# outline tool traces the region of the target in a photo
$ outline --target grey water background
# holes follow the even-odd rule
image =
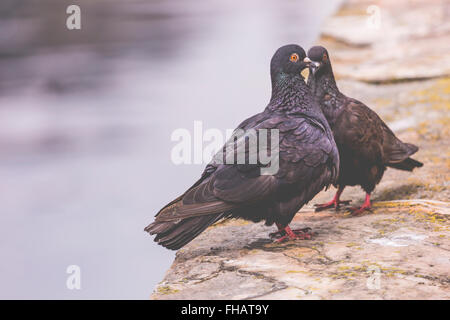
[[[203,121],[203,128],[232,129],[245,118],[264,109],[270,95],[269,63],[272,55],[279,46],[289,43],[298,43],[307,48],[314,43],[324,19],[336,9],[340,0],[268,1],[191,0],[148,1],[90,0],[1,0],[0,10],[0,298],[63,299],[124,298],[147,299],[173,261],[174,253],[156,245],[143,229],[162,206],[180,194],[199,177],[204,165],[175,165],[171,160],[171,150],[175,143],[169,138],[176,128],[185,128],[192,132],[195,119]],[[81,8],[82,30],[69,31],[66,27],[66,7],[77,3]],[[68,290],[66,267],[77,264],[81,269],[81,290]]]

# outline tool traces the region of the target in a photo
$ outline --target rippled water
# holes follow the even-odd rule
[[[73,2],[62,0],[2,0],[0,7],[0,216],[0,298],[129,298],[146,299],[172,262],[174,253],[156,245],[143,230],[160,207],[181,193],[199,177],[204,165],[173,165],[169,153],[174,144],[170,139],[171,133],[178,128],[193,130],[194,120],[201,120],[204,128],[232,129],[245,118],[264,109],[270,94],[269,61],[276,48],[287,43],[298,43],[307,48],[317,38],[321,23],[338,6],[339,0],[271,1],[182,0],[162,1],[121,1],[117,0],[77,1],[81,8],[82,30],[68,31],[65,26],[66,7]],[[68,290],[66,267],[77,264],[81,269],[81,290]]]

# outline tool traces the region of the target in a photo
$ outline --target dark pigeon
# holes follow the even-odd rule
[[[355,215],[371,208],[370,195],[381,179],[387,167],[410,171],[417,167],[422,167],[422,163],[409,157],[418,151],[418,146],[400,141],[390,129],[376,113],[358,100],[350,98],[341,93],[337,87],[328,53],[324,47],[314,46],[308,52],[308,56],[304,61],[310,64],[310,75],[308,79],[308,84],[321,107],[331,127],[339,150],[340,160],[340,174],[336,184],[338,190],[333,200],[327,203],[318,205],[316,211],[332,207],[338,208],[340,204],[346,204],[350,201],[340,201],[340,196],[346,186],[360,185],[366,193],[365,203],[359,208],[350,208]]]
[[[217,159],[222,159],[227,155],[226,150],[221,150],[206,167],[200,179],[182,195],[161,209],[156,216],[155,221],[144,229],[152,235],[156,234],[155,241],[166,248],[176,250],[187,244],[213,223],[224,218],[241,218],[255,222],[265,220],[266,225],[276,224],[279,231],[274,233],[280,242],[289,239],[310,239],[311,233],[304,230],[291,230],[288,225],[300,208],[324,188],[334,182],[338,175],[339,157],[331,130],[319,106],[313,102],[313,97],[300,72],[308,65],[303,61],[306,56],[305,51],[297,45],[286,45],[277,50],[271,61],[272,96],[268,105],[264,111],[242,122],[237,128],[249,131],[263,129],[277,129],[279,134],[279,170],[273,174],[261,174],[264,165],[260,161],[256,164],[225,164]],[[250,153],[249,148],[245,148],[246,156]]]

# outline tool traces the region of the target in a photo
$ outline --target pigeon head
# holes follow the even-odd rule
[[[301,71],[308,67],[307,63],[303,61],[306,57],[305,50],[301,47],[294,44],[290,44],[279,48],[275,53],[271,61],[271,72],[272,82],[276,82],[281,79],[298,77],[302,79]]]
[[[326,70],[331,71],[331,63],[329,57],[328,51],[324,47],[320,46],[314,46],[308,50],[307,58],[303,60],[309,65],[310,73],[315,76],[317,73],[326,72]]]

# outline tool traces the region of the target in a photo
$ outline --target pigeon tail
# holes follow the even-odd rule
[[[190,217],[173,221],[156,221],[152,223],[144,229],[147,232],[152,235],[156,234],[154,241],[167,248],[173,250],[177,250],[179,249],[191,241],[208,227],[222,218],[226,216],[226,213],[216,213],[207,215]]]
[[[389,167],[401,170],[408,171],[413,171],[414,168],[422,167],[423,165],[423,163],[411,158],[407,158],[401,162],[397,163],[388,164]]]
[[[419,148],[416,145],[408,143],[405,143],[401,141],[394,136],[389,146],[385,146],[385,151],[387,155],[387,165],[389,166],[392,164],[399,163],[405,160],[418,151]]]

